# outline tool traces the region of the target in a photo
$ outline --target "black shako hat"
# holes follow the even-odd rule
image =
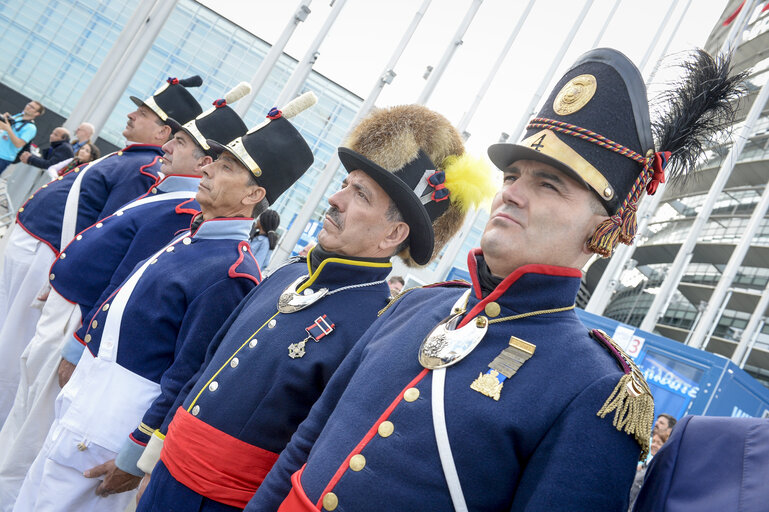
[[[182,79],[169,77],[163,85],[151,96],[144,100],[130,95],[130,99],[138,106],[145,106],[157,114],[164,123],[168,124],[169,117],[182,124],[187,123],[203,112],[202,108],[186,88],[191,87],[199,87],[202,83],[201,77],[196,75],[188,78]]]
[[[582,182],[598,196],[608,211],[609,217],[601,222],[587,241],[588,248],[603,256],[610,256],[617,243],[631,244],[635,236],[637,206],[644,192],[652,195],[665,180],[666,166],[674,178],[685,177],[693,172],[705,149],[714,145],[719,133],[734,123],[737,102],[743,91],[744,73],[731,74],[730,56],[714,58],[700,49],[682,63],[683,75],[676,85],[658,98],[666,107],[658,112],[653,124],[650,119],[645,85],[639,71],[627,57],[615,50],[603,48],[592,50],[582,55],[560,80],[537,116],[528,123],[524,139],[517,144],[494,144],[487,150],[491,159],[502,171],[517,160],[532,159],[552,165]]]
[[[348,172],[359,170],[371,177],[388,195],[398,209],[404,221],[409,227],[408,247],[399,255],[407,265],[423,265],[428,263],[460,228],[468,210],[489,195],[493,188],[489,169],[466,156],[461,136],[445,117],[421,105],[401,105],[383,109],[375,109],[354,128],[344,146],[337,149],[340,161]]]
[[[258,184],[266,190],[266,198],[271,204],[309,169],[315,159],[306,141],[288,119],[317,102],[317,97],[311,92],[302,95],[291,102],[281,110],[274,108],[270,110],[266,120],[250,130],[244,135],[236,138],[225,145],[211,139],[206,140],[212,150],[216,154],[226,151],[234,157],[254,175]]]
[[[192,120],[183,125],[170,117],[167,122],[174,132],[183,131],[188,135],[210,156],[216,156],[215,152],[208,143],[207,138],[220,142],[226,142],[231,141],[245,134],[248,128],[240,117],[229,105],[251,92],[251,86],[246,82],[242,82],[225,94],[223,98],[215,100],[212,108],[202,113]]]
[[[584,53],[558,82],[540,111],[527,127],[523,140],[516,144],[501,143],[490,146],[488,152],[490,159],[501,171],[517,160],[531,160],[540,161],[561,170],[584,184],[598,195],[610,215],[615,214],[638,178],[642,168],[642,164],[606,147],[560,130],[570,130],[584,135],[599,134],[644,157],[654,146],[645,84],[637,67],[621,52],[605,47]]]

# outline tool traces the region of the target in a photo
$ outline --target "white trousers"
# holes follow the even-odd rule
[[[81,319],[80,308],[64,299],[53,289],[44,306],[34,337],[23,353],[20,360],[20,378],[15,400],[7,419],[0,432],[0,488],[0,512],[10,512],[28,469],[41,449],[54,419],[54,404],[60,390],[57,373],[62,346],[79,326]]]
[[[90,467],[71,467],[61,455],[56,458],[49,457],[50,452],[62,451],[55,447],[61,443],[67,444],[71,443],[69,431],[57,423],[47,437],[43,448],[31,467],[19,493],[13,512],[122,512],[135,498],[137,490],[101,497],[96,495],[95,491],[102,480],[98,478],[91,479],[83,477],[83,471],[104,462],[104,454],[96,453],[89,463]]]
[[[34,336],[36,325],[41,315],[42,302],[38,301],[37,297],[48,281],[49,270],[55,258],[53,251],[45,244],[37,240],[17,226],[12,232],[5,252],[2,273],[0,277],[0,425],[4,422],[15,398],[19,377],[19,359],[28,343]]]

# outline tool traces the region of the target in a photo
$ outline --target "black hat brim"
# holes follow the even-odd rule
[[[551,166],[563,172],[569,176],[589,190],[593,190],[585,180],[573,169],[559,160],[535,150],[522,145],[507,143],[497,143],[490,146],[487,151],[488,156],[494,165],[499,169],[503,171],[516,161],[525,160],[537,161]]]
[[[230,150],[227,146],[216,141],[212,139],[205,139],[210,148],[210,152],[215,156],[221,155],[221,153],[226,152],[233,157],[247,169],[250,169],[248,165],[236,154]]]
[[[434,233],[432,223],[424,206],[411,188],[402,180],[393,173],[383,168],[370,160],[348,148],[340,147],[338,151],[339,158],[348,173],[357,170],[361,170],[374,180],[387,194],[395,204],[410,229],[408,240],[411,258],[419,265],[423,265],[429,262],[432,256],[434,248]]]
[[[172,131],[172,133],[176,133],[178,131],[183,129],[183,127],[181,123],[170,117],[169,117],[166,122],[167,125],[171,127]],[[187,132],[187,130],[184,131]]]
[[[147,105],[146,104],[143,100],[137,97],[133,96],[129,96],[130,99],[134,102],[137,107],[145,106],[146,107],[156,115],[158,115],[154,110]],[[165,121],[161,121],[166,124],[170,125],[169,120],[170,122],[171,118],[169,118]],[[177,130],[175,129],[171,128],[175,131]],[[160,119],[160,116],[157,117]]]

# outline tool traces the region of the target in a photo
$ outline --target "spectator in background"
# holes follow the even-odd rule
[[[75,156],[72,158],[58,163],[48,167],[47,172],[50,178],[54,179],[65,174],[79,165],[93,161],[100,157],[100,149],[90,142],[81,146],[79,150],[75,152]]]
[[[0,174],[4,171],[7,166],[16,161],[17,156],[26,145],[30,143],[37,133],[37,129],[34,120],[46,111],[40,102],[32,100],[24,108],[23,112],[13,115],[7,112],[0,116]]]
[[[405,283],[403,278],[400,276],[393,276],[389,278],[388,283],[392,297],[396,296],[400,293],[403,288]]]
[[[75,131],[75,138],[71,140],[71,144],[73,148],[73,152],[77,154],[80,148],[89,143],[94,134],[95,129],[93,125],[87,122],[82,122]]]
[[[652,434],[652,438],[649,457],[643,462],[639,463],[634,481],[630,490],[628,511],[632,510],[641,488],[643,484],[648,466],[651,460],[665,443],[668,439],[677,420],[672,416],[663,412],[658,417],[653,427]]]
[[[276,231],[280,223],[280,217],[278,213],[271,209],[266,209],[258,218],[254,223],[251,234],[251,246],[252,252],[259,265],[261,270],[264,270],[268,265],[274,249],[277,243],[278,237]]]
[[[45,150],[40,158],[27,151],[23,151],[19,157],[21,162],[43,169],[47,169],[51,166],[66,160],[71,160],[74,156],[73,146],[69,143],[70,135],[69,131],[63,127],[57,127],[51,133],[49,137],[50,147]]]
[[[666,440],[672,431],[672,430],[675,425],[677,420],[672,416],[665,413],[661,413],[658,417],[653,427],[652,435],[666,433],[665,438]]]

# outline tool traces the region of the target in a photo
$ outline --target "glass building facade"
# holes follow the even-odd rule
[[[655,332],[684,343],[688,340],[722,276],[731,255],[745,232],[769,180],[769,112],[765,111],[755,124],[735,167],[704,226],[699,232],[692,257],[683,272],[680,283],[667,308],[657,322]],[[647,236],[639,240],[630,265],[618,277],[620,283],[603,315],[636,326],[641,324],[680,247],[688,235],[730,147],[725,145],[709,149],[709,160],[699,167],[692,178],[682,185],[668,184],[661,202],[650,221]],[[759,315],[761,321],[756,334],[750,341],[752,348],[742,363],[745,370],[769,387],[769,323],[765,323],[766,311],[756,311],[760,297],[769,290],[769,217],[764,216],[728,292],[715,322],[709,328],[710,334],[705,343],[706,350],[731,358],[752,315]],[[736,49],[733,61],[736,71],[748,70],[747,93],[740,106],[737,122],[732,131],[735,137],[740,132],[748,112],[759,91],[769,77],[769,58],[765,55],[769,44],[769,11],[763,13],[761,4],[748,14],[749,20]],[[741,0],[730,0],[706,44],[706,50],[716,54],[732,27],[724,22],[741,5]],[[594,284],[606,265],[602,263],[589,268],[586,282]]]
[[[41,100],[48,109],[66,118],[80,99],[137,5],[123,0],[29,0],[22,2],[0,1],[0,83],[28,97]],[[169,76],[184,77],[197,74],[203,78],[203,86],[189,90],[206,110],[212,102],[241,81],[250,81],[270,49],[270,45],[250,32],[193,0],[179,0],[100,133],[102,138],[118,147],[125,143],[122,136],[127,114],[136,108],[128,96],[147,97]],[[362,99],[318,73],[311,72],[301,91],[313,90],[319,98],[318,104],[291,120],[307,140],[315,155],[315,163],[302,179],[273,206],[281,214],[283,230],[305,201],[320,173],[349,129]],[[257,125],[272,106],[297,64],[295,58],[282,54],[245,117],[247,126]],[[342,179],[343,172],[340,168],[329,191],[335,190]],[[324,200],[315,215],[320,218]]]

